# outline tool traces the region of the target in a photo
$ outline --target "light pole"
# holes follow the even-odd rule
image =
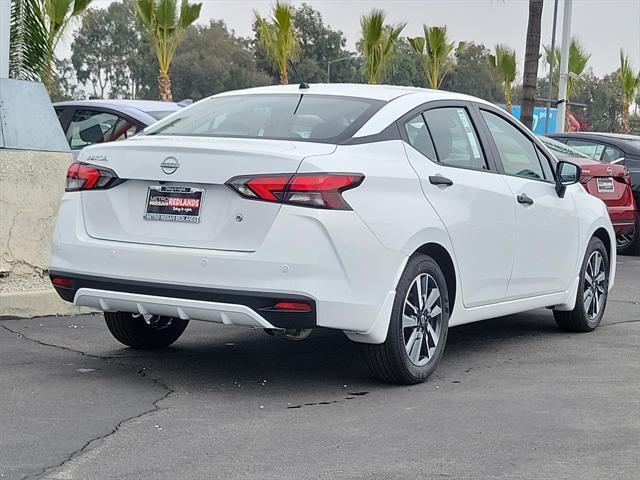
[[[552,95],[553,79],[553,75],[555,59],[555,50],[556,30],[557,22],[558,4],[559,0],[555,0],[554,4],[553,25],[552,29],[551,52],[551,57],[549,65],[548,90],[544,133],[548,133],[551,102]]]
[[[565,0],[564,4],[562,40],[560,74],[558,98],[558,106],[556,131],[561,133],[564,132],[565,127],[567,100],[568,67],[569,59],[569,53],[571,30],[571,22],[572,0]]]
[[[331,72],[331,65],[338,62],[351,59],[353,58],[353,55],[348,55],[350,56],[347,56],[332,60],[328,61],[327,68],[327,83],[331,83],[331,76],[330,78]]]

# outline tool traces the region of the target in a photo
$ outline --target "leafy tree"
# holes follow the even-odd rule
[[[408,38],[409,43],[414,51],[419,57],[428,86],[433,89],[439,89],[444,79],[454,65],[455,59],[453,55],[456,48],[455,42],[450,42],[447,36],[447,26],[440,26],[428,27],[423,24],[423,37]],[[463,48],[464,44],[460,43],[457,48]]]
[[[294,8],[294,24],[300,47],[300,62],[296,67],[305,81],[310,82],[354,82],[359,80],[360,76],[357,68],[357,59],[353,58],[354,54],[346,49],[346,38],[342,32],[332,30],[324,24],[321,14],[306,3],[299,8]],[[347,60],[335,62],[331,65],[331,79],[327,79],[327,62],[346,58]]]
[[[512,108],[512,89],[516,76],[517,64],[515,50],[509,48],[503,45],[498,44],[495,48],[495,54],[489,56],[489,60],[490,64],[497,74],[500,79],[504,91],[506,110],[511,114]]]
[[[145,88],[139,73],[141,60],[149,62],[151,58],[149,43],[141,23],[136,17],[134,3],[129,1],[111,3],[107,9],[89,9],[83,17],[82,24],[74,36],[71,60],[77,73],[77,78],[80,83],[91,88],[92,96],[100,98],[111,97],[136,97],[141,89]],[[143,60],[141,56],[146,56]]]
[[[39,77],[46,87],[50,94],[54,91],[55,83],[55,75],[54,66],[56,46],[66,28],[71,20],[80,16],[87,8],[93,0],[15,0],[12,7],[11,34],[12,50],[10,54],[13,74],[18,78],[35,79]]]
[[[520,121],[530,129],[533,123],[533,112],[535,99],[539,61],[541,31],[543,0],[529,0],[529,6],[528,23],[526,37],[524,67],[522,88],[521,111]]]
[[[136,0],[136,9],[138,16],[146,27],[158,61],[159,70],[158,83],[160,97],[161,101],[172,101],[171,83],[169,75],[169,70],[177,49],[187,28],[199,18],[202,4],[191,4],[186,0],[182,0],[178,13],[177,9],[177,0]]]
[[[462,93],[475,96],[496,103],[504,100],[500,83],[494,70],[490,67],[489,57],[491,53],[484,45],[471,42],[465,44],[465,48],[456,53],[456,63],[450,73],[444,80],[441,88],[445,90]]]
[[[11,78],[34,81],[39,80],[41,72],[45,70],[47,61],[51,56],[50,46],[47,39],[41,0],[13,0],[11,7],[10,32],[10,74]]]
[[[206,26],[196,26],[188,28],[182,43],[177,52],[173,64],[172,84],[174,96],[178,99],[190,98],[196,100],[223,91],[273,83],[271,77],[266,73],[257,69],[254,57],[248,47],[246,40],[236,37],[230,32],[222,21],[212,21]]]
[[[388,70],[385,76],[385,83],[396,85],[422,87],[426,86],[425,82],[426,80],[422,69],[411,46],[406,38],[402,37],[398,39],[395,49],[394,55]]]
[[[272,9],[272,18],[271,22],[265,19],[255,10],[254,13],[258,34],[258,41],[265,54],[279,74],[280,84],[288,84],[288,61],[298,59],[300,49],[299,42],[296,35],[293,18],[294,12],[292,6],[277,0]]]
[[[374,9],[367,15],[361,16],[361,24],[362,32],[359,44],[363,57],[363,68],[366,81],[371,84],[380,84],[384,76],[391,63],[399,37],[406,24],[404,23],[393,25],[389,25],[385,24],[386,15],[382,10]]]
[[[629,63],[628,55],[625,55],[621,49],[620,54],[620,68],[617,73],[618,79],[622,93],[621,99],[622,101],[622,112],[620,128],[622,133],[628,133],[630,130],[629,119],[630,115],[629,112],[631,103],[635,100],[637,91],[640,86],[640,71],[634,73],[633,69]]]

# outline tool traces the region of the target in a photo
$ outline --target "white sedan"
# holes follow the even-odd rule
[[[178,339],[191,319],[257,327],[295,339],[305,338],[314,327],[340,329],[353,341],[366,343],[368,362],[375,375],[386,381],[415,384],[432,374],[443,353],[449,327],[543,307],[551,308],[559,327],[571,331],[590,332],[601,322],[615,273],[615,235],[604,204],[577,184],[581,169],[570,163],[560,162],[524,127],[507,113],[480,99],[452,93],[400,87],[337,84],[272,86],[217,94],[173,114],[129,140],[86,148],[70,167],[56,225],[50,265],[51,281],[64,300],[104,311],[108,329],[122,344],[141,349],[166,348]]]

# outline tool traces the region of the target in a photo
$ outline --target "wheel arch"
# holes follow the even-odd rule
[[[449,298],[449,312],[450,316],[453,314],[457,292],[457,278],[456,271],[452,256],[446,248],[438,243],[430,242],[420,246],[412,255],[421,254],[429,255],[431,257],[436,261],[442,270],[447,286],[447,290]]]

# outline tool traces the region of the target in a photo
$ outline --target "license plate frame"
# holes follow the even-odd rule
[[[183,223],[200,223],[202,216],[202,208],[205,192],[205,188],[171,186],[159,185],[157,186],[149,186],[147,192],[143,219],[149,221],[159,221]]]
[[[599,193],[614,193],[615,189],[614,188],[614,179],[611,177],[601,177],[596,179],[597,185],[597,189]]]

